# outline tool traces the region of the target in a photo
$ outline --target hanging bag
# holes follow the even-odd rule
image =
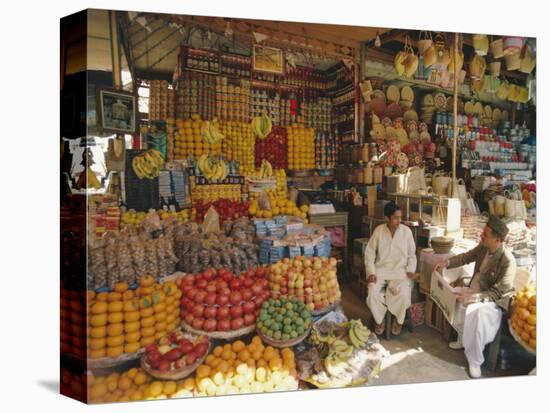
[[[498,59],[503,57],[504,56],[503,45],[503,40],[504,39],[500,38],[499,39],[493,40],[490,45],[492,54],[495,59]]]
[[[507,55],[505,56],[506,68],[508,71],[512,71],[520,69],[521,65],[521,58],[519,53],[515,53],[517,54],[513,54]]]
[[[405,45],[406,57],[403,63],[404,67],[404,75],[409,78],[413,76],[417,69],[419,60],[417,56],[409,42],[410,40],[407,35],[405,38]]]
[[[523,50],[519,71],[523,73],[529,74],[534,70],[536,63],[536,56],[534,52],[532,52],[530,47],[526,44]]]
[[[425,31],[420,31],[419,35],[419,39],[417,43],[418,47],[419,54],[423,55],[427,49],[433,45],[433,41],[432,39],[431,32]]]
[[[486,64],[485,59],[477,54],[474,54],[474,55],[470,63],[470,75],[473,80],[480,80],[484,75],[486,68]]]
[[[473,36],[472,34],[473,43],[473,47],[475,51],[476,54],[480,56],[484,56],[488,53],[489,44],[487,35],[483,34],[474,34]]]

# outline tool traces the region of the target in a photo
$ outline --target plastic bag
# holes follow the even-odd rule
[[[271,210],[271,207],[269,197],[266,192],[262,192],[259,196],[258,201],[259,208],[260,210],[269,211]]]
[[[220,231],[219,215],[214,207],[210,207],[206,213],[204,218],[203,229],[204,233],[212,233],[212,232],[216,233]]]

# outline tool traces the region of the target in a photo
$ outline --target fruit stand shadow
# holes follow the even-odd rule
[[[42,379],[37,381],[37,384],[49,391],[58,394],[60,385],[59,381],[55,380]]]

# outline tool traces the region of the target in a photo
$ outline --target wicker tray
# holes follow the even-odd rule
[[[180,380],[185,378],[194,372],[203,362],[209,353],[211,348],[211,343],[209,342],[208,350],[205,355],[201,358],[196,360],[194,364],[190,365],[178,370],[168,371],[167,372],[154,369],[150,367],[147,363],[144,355],[142,356],[141,361],[141,366],[147,373],[156,378],[164,380]]]
[[[310,327],[301,335],[293,339],[285,340],[280,340],[272,339],[264,335],[260,330],[256,330],[256,332],[263,342],[277,348],[291,347],[296,345],[302,342],[309,334],[311,330],[311,324]]]
[[[216,331],[214,332],[207,332],[195,329],[190,326],[182,321],[181,324],[185,330],[194,334],[201,335],[205,335],[211,338],[217,339],[228,340],[239,337],[244,336],[251,333],[255,330],[255,323],[250,326],[243,327],[242,329],[225,332]]]
[[[508,324],[509,330],[513,338],[529,353],[536,356],[536,350],[533,349],[525,343],[519,335],[513,330],[510,319],[508,319]]]
[[[305,169],[303,170],[291,170],[288,172],[288,176],[293,177],[309,177],[314,175],[315,171],[315,169]]]
[[[340,302],[337,302],[323,309],[317,310],[312,311],[312,316],[318,316],[323,315],[333,310]]]
[[[115,367],[140,358],[144,354],[144,349],[141,349],[136,352],[129,354],[124,354],[116,358],[111,358],[107,357],[95,359],[87,359],[87,365],[88,369],[95,369],[108,368]]]

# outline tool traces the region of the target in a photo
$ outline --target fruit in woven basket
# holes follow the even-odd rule
[[[205,356],[208,350],[209,343],[207,336],[193,336],[184,333],[179,329],[162,338],[153,344],[147,346],[143,357],[148,366],[155,370],[165,371],[178,370],[194,363],[196,360]]]
[[[522,290],[516,293],[512,307],[512,313],[510,321],[512,328],[516,334],[528,346],[534,350],[536,350],[536,326],[537,322],[536,315],[536,286],[533,284],[529,284]]]
[[[310,326],[312,322],[311,312],[305,308],[305,304],[294,298],[287,299],[272,299],[263,303],[256,325],[257,329],[263,334],[271,339],[280,340],[289,340],[294,339],[304,334]]]
[[[311,311],[316,311],[324,309],[339,301],[341,297],[341,293],[339,288],[336,269],[336,260],[332,258],[328,259],[323,257],[305,257],[301,256],[291,259],[286,258],[276,264],[272,264],[269,268],[269,281],[271,292],[271,297],[276,299],[278,298],[295,297],[299,301],[305,303],[307,308]]]

